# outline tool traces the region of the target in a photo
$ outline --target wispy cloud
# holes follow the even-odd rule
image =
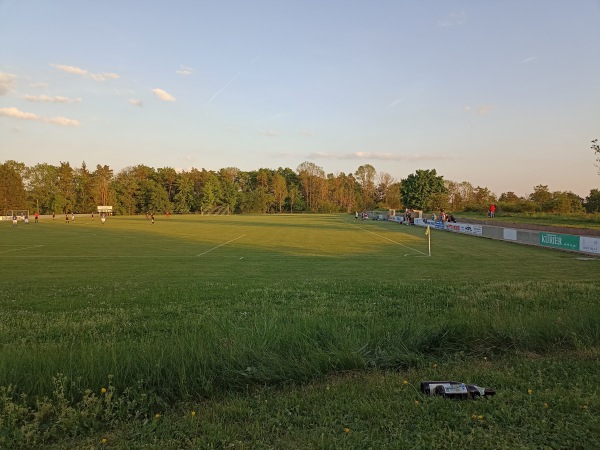
[[[399,98],[395,100],[388,105],[389,108],[393,108],[394,107],[398,104],[404,102],[404,100],[403,98]]]
[[[172,102],[176,101],[175,97],[174,97],[162,89],[157,88],[152,90],[153,93],[160,99],[164,101],[167,101]]]
[[[464,10],[459,12],[454,12],[450,13],[443,18],[438,20],[438,25],[444,27],[449,27],[460,26],[466,23],[468,19],[467,13]]]
[[[30,87],[35,88],[47,88],[48,86],[48,84],[43,82],[35,82],[30,84]]]
[[[100,73],[92,73],[84,69],[74,66],[52,64],[49,65],[53,67],[64,72],[81,76],[92,79],[96,81],[101,81],[112,80],[120,78],[120,75],[113,73],[108,72]]]
[[[182,75],[187,76],[192,75],[195,71],[194,69],[183,65],[180,65],[180,69],[176,71],[176,73]]]
[[[74,98],[76,99],[60,96],[56,96],[52,97],[45,95],[34,96],[32,95],[25,95],[25,99],[32,102],[37,102],[60,103],[76,103],[81,102],[81,98]]]
[[[63,126],[79,126],[80,122],[76,120],[58,116],[59,117],[47,117],[39,116],[36,114],[28,112],[25,112],[13,107],[7,108],[0,108],[0,116],[4,116],[19,119],[26,120],[37,121]]]
[[[6,94],[12,90],[14,86],[14,81],[16,77],[15,75],[6,73],[0,72],[0,95],[4,95]]]
[[[467,105],[463,107],[463,111],[469,113],[474,111],[475,112],[480,115],[485,115],[491,112],[494,108],[492,105],[482,105],[478,107],[474,107]]]
[[[313,137],[315,134],[315,132],[310,130],[301,130],[299,134],[306,137]]]
[[[261,131],[261,134],[268,137],[278,137],[279,135],[280,134],[276,131],[274,130],[263,130],[265,131]]]
[[[380,152],[358,152],[343,154],[337,154],[322,152],[315,152],[308,155],[309,158],[316,159],[356,160],[372,160],[395,161],[431,161],[452,159],[452,156],[440,155],[430,155],[400,154]]]
[[[521,64],[526,64],[539,58],[537,57],[539,56],[533,56],[526,58],[519,63]]]
[[[143,103],[142,100],[136,99],[129,99],[128,102],[130,104],[137,107],[143,107]]]

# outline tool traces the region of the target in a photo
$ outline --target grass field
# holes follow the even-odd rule
[[[265,216],[160,216],[153,225],[143,217],[110,217],[105,225],[84,216],[69,224],[48,219],[14,228],[0,222],[0,256],[4,259],[0,280],[0,418],[0,447],[25,448],[392,448],[600,448],[598,374],[600,370],[600,260],[581,261],[573,254],[432,230],[432,257],[427,256],[427,239],[422,228],[375,221],[355,222],[352,216],[269,215]],[[497,388],[498,395],[488,400],[459,402],[423,397],[417,390],[420,379],[450,379]]]

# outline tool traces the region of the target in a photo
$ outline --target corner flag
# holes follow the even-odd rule
[[[428,236],[428,251],[429,249],[428,256],[432,257],[431,256],[431,238],[430,231],[430,227],[428,224],[425,235]]]
[[[425,235],[429,235],[430,233],[430,227],[428,224],[428,227],[427,227]]]

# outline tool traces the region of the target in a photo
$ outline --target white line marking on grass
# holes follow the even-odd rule
[[[37,246],[33,246],[22,248],[20,248],[8,250],[0,251],[0,253],[15,252],[13,251],[27,250],[29,249],[43,247],[43,245],[35,245]]]
[[[411,250],[419,253],[425,256],[429,256],[428,254],[418,250],[405,245],[386,237],[377,233],[368,230],[362,227],[358,227],[362,230],[387,240],[398,245],[402,246]]]
[[[246,234],[245,234],[224,243],[216,246],[200,254],[196,255],[197,257],[202,256],[222,246],[226,245],[230,243],[246,236]]]

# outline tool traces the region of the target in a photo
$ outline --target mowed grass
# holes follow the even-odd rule
[[[506,421],[511,414],[542,420],[551,405],[556,414],[550,422],[574,420],[579,442],[597,442],[598,422],[588,408],[597,412],[597,361],[600,333],[600,260],[580,260],[573,254],[432,230],[432,254],[430,258],[424,229],[385,222],[355,221],[352,216],[269,215],[263,216],[162,216],[153,225],[143,217],[113,217],[102,226],[98,218],[80,217],[72,224],[47,219],[14,228],[0,222],[0,255],[5,259],[0,277],[0,386],[4,386],[2,418],[13,444],[54,443],[71,447],[99,441],[99,423],[108,426],[115,442],[157,442],[156,448],[234,444],[240,448],[295,448],[308,447],[368,448],[367,442],[380,442],[372,448],[397,448],[392,444],[407,439],[406,430],[395,429],[394,414],[417,414],[410,426],[420,437],[414,446],[426,448],[453,435],[457,442],[477,424],[475,444],[503,434],[467,413],[480,407],[465,406],[453,429],[427,434],[429,420],[451,419],[454,408],[403,390],[405,377],[416,387],[419,377],[452,377],[505,390],[497,405]],[[318,399],[297,405],[288,415],[299,418],[288,423],[284,417],[265,428],[247,418],[257,397],[275,398],[274,409],[258,412],[261,423],[287,403],[329,385],[351,390],[354,401],[340,398],[314,412]],[[571,445],[551,432],[536,442],[539,433],[530,430],[521,442],[515,430],[504,431],[511,436],[504,446]],[[103,411],[72,428],[56,428],[63,410],[89,411],[91,404]],[[213,413],[202,414],[202,424],[188,429],[189,417],[179,420],[177,410],[199,403],[212,405]],[[155,413],[171,411],[173,420],[159,432]],[[403,406],[389,406],[388,387],[389,378]],[[213,412],[229,405],[234,409],[227,424]],[[533,407],[527,386],[547,392]],[[39,416],[42,397],[47,396],[53,412]],[[576,380],[570,402],[559,397],[569,394],[570,377]],[[17,420],[16,405],[31,408]],[[414,400],[434,406],[414,411]],[[341,408],[348,410],[342,418],[329,417]],[[380,400],[364,400],[372,389]],[[362,433],[358,435],[352,423],[361,423]],[[231,429],[235,423],[253,433]],[[554,368],[546,375],[542,362]],[[592,426],[596,435],[583,432]],[[22,428],[38,430],[27,435]]]

